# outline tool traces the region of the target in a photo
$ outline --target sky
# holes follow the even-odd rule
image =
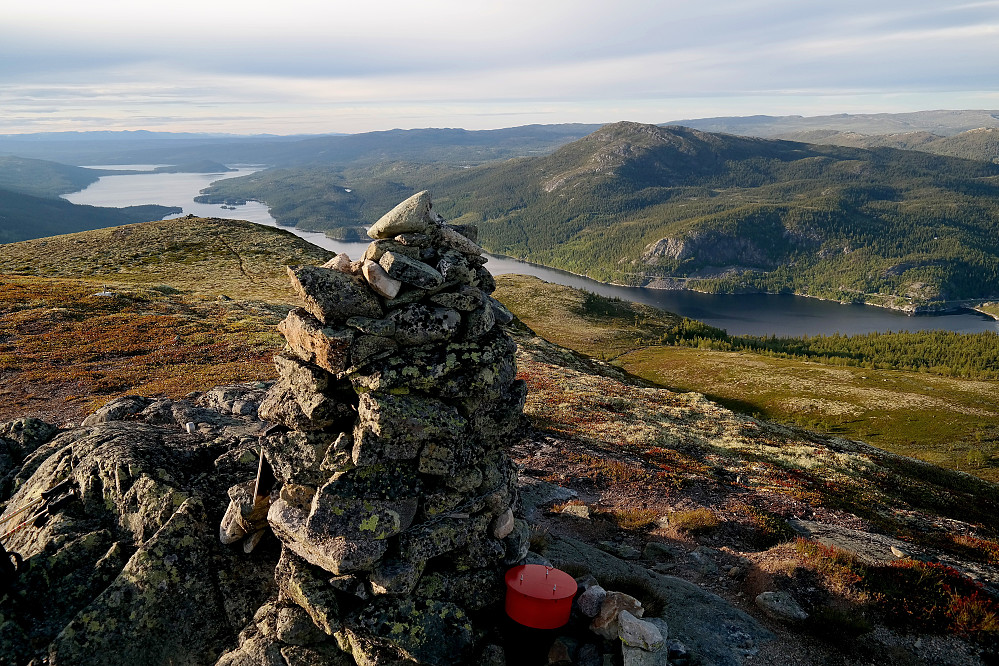
[[[651,123],[719,116],[900,112],[934,109],[999,109],[999,0],[512,0],[239,0],[31,0],[5,3],[0,12],[0,134],[52,131],[129,130],[294,134],[430,127],[497,128],[539,123],[638,121]]]

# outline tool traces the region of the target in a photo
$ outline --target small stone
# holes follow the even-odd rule
[[[600,612],[590,625],[590,630],[607,639],[614,640],[618,638],[619,627],[618,616],[622,610],[626,610],[635,617],[640,618],[644,613],[641,602],[631,596],[621,592],[612,591],[607,593],[601,605]]]
[[[435,343],[448,341],[457,334],[461,321],[460,315],[455,311],[450,309],[417,304],[403,307],[392,312],[388,317],[396,324],[396,334],[394,338],[401,346],[420,346]]]
[[[441,286],[445,281],[444,277],[437,270],[423,262],[395,252],[384,252],[378,263],[391,278],[422,289],[433,289]]]
[[[424,569],[424,561],[391,560],[379,562],[369,577],[374,595],[387,594],[408,595],[412,593],[416,586]]]
[[[386,239],[380,239],[372,242],[366,249],[363,259],[372,261],[377,263],[381,258],[385,252],[390,251],[403,254],[417,260],[420,260],[420,248],[405,245],[394,240]]]
[[[439,259],[436,268],[446,282],[468,285],[475,279],[476,275],[472,268],[461,253],[451,250],[444,253]]]
[[[392,337],[395,333],[395,326],[392,321],[385,319],[375,319],[364,317],[351,317],[346,321],[346,325],[357,330],[361,333],[371,335]]]
[[[500,325],[506,325],[512,322],[515,317],[504,305],[494,298],[490,296],[487,296],[494,313],[496,323]]]
[[[268,521],[275,534],[289,550],[310,563],[337,575],[371,570],[374,565],[385,553],[388,547],[386,540],[353,540],[327,534],[314,532],[306,528],[306,514],[280,499],[271,504],[268,514]]]
[[[503,539],[513,531],[515,522],[514,515],[512,509],[508,508],[504,513],[499,516],[493,521],[492,530],[493,536],[498,539]]]
[[[325,633],[318,629],[307,612],[298,605],[281,607],[277,613],[276,630],[278,640],[288,644],[301,646],[313,644],[325,640]]]
[[[384,298],[389,299],[394,299],[398,294],[402,287],[402,282],[389,276],[389,274],[383,269],[381,265],[373,261],[365,259],[361,267],[362,274],[370,287],[378,294]]]
[[[495,291],[496,287],[495,279],[488,270],[481,266],[475,267],[476,279],[473,283],[473,286],[476,286],[486,294],[491,294]]]
[[[458,292],[442,292],[430,296],[429,300],[438,305],[464,312],[471,312],[481,305],[484,295],[477,287],[463,286]]]
[[[448,225],[440,227],[438,234],[438,238],[442,244],[449,248],[464,254],[473,255],[480,255],[484,252],[481,247],[459,232],[453,227]]]
[[[392,238],[400,234],[413,233],[423,233],[431,226],[430,217],[431,199],[428,191],[421,191],[400,203],[387,213],[368,229],[367,233],[372,239]]]
[[[339,608],[335,592],[325,581],[325,572],[309,564],[285,548],[282,552],[275,570],[275,581],[284,594],[307,612],[315,625],[326,634],[331,635],[340,629]]]
[[[603,602],[607,595],[606,590],[599,585],[591,585],[584,590],[577,598],[576,600],[580,610],[584,615],[590,618],[595,618],[599,615]]]
[[[755,604],[771,617],[782,622],[795,623],[801,622],[807,619],[808,615],[788,593],[781,591],[768,591],[760,594],[755,598]]]
[[[590,519],[590,511],[588,506],[584,504],[568,504],[561,509],[560,513],[564,515],[585,519]]]
[[[351,261],[349,257],[346,253],[339,253],[323,265],[322,268],[333,270],[345,273],[351,273]]]
[[[578,647],[577,641],[567,636],[559,636],[553,642],[548,652],[547,663],[552,666],[572,664],[574,659],[574,655]]]
[[[394,239],[395,241],[405,246],[424,248],[431,246],[431,239],[427,234],[419,233],[405,233],[397,235]]]
[[[653,541],[645,544],[642,551],[642,555],[643,559],[650,560],[657,562],[667,562],[675,560],[680,552],[674,547],[658,542]]]
[[[733,566],[728,570],[727,575],[731,578],[737,578],[742,575],[743,572],[742,569],[736,566]]]
[[[389,337],[374,335],[360,335],[355,337],[349,351],[350,364],[354,367],[360,366],[365,363],[387,356],[399,348],[396,341]]]
[[[599,549],[609,553],[621,559],[630,560],[635,560],[641,558],[641,552],[635,548],[627,544],[622,544],[609,541],[601,541],[596,544]]]
[[[526,521],[518,518],[515,521],[514,529],[503,541],[506,551],[506,557],[504,561],[507,565],[519,562],[525,558],[530,550],[530,529]]]
[[[448,224],[447,226],[451,228],[469,240],[475,243],[478,243],[478,229],[477,225],[469,224]]]
[[[483,299],[481,306],[469,313],[465,317],[465,328],[464,335],[465,339],[474,339],[479,337],[490,331],[496,323],[496,318],[493,308]]]
[[[618,636],[624,644],[630,647],[637,647],[650,652],[658,650],[663,646],[664,637],[658,628],[650,622],[639,619],[623,608],[618,615],[619,630]]]

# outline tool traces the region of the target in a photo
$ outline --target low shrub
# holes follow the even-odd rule
[[[670,527],[688,534],[696,534],[708,532],[717,528],[720,522],[716,515],[707,508],[702,507],[697,509],[686,511],[671,512],[668,517]]]

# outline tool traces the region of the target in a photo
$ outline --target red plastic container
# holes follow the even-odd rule
[[[577,584],[570,575],[560,570],[539,565],[529,564],[512,568],[505,574],[506,590],[505,610],[508,616],[520,625],[538,629],[553,629],[561,627],[568,622],[573,598],[577,590]]]

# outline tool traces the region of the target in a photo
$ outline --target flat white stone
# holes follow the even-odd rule
[[[361,268],[362,274],[372,289],[381,296],[387,299],[393,299],[398,295],[403,283],[389,276],[383,267],[376,262],[369,260],[365,260]]]

